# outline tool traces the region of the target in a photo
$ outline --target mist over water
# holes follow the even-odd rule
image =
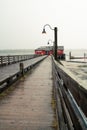
[[[87,49],[65,49],[64,52],[66,55],[69,55],[69,52],[71,52],[71,55],[74,56],[79,56],[84,57],[84,52],[87,57]]]
[[[21,55],[34,54],[34,50],[32,49],[19,49],[13,50],[14,49],[10,50],[0,50],[0,56],[7,55]]]
[[[11,49],[13,50],[8,49],[10,50],[6,49],[4,50],[0,50],[0,56],[7,55],[24,55],[31,54],[35,54],[34,49]],[[69,56],[69,52],[71,52],[71,55],[74,56],[79,56],[84,57],[84,52],[86,57],[87,55],[87,49],[65,49],[64,52],[66,55],[67,56]]]

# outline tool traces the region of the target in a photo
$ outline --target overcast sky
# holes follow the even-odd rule
[[[0,49],[34,49],[40,46],[46,46],[49,39],[54,40],[54,31],[50,30],[50,28],[46,27],[47,34],[45,35],[41,34],[44,25],[49,23],[52,28],[57,27],[58,27],[58,45],[63,45],[66,49],[68,48],[73,49],[77,48],[80,49],[84,48],[87,49],[87,0],[0,0]]]

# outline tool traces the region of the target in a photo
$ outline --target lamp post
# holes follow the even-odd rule
[[[50,42],[53,43],[55,43],[50,39],[49,39],[47,44],[50,44]]]
[[[45,28],[46,26],[50,26],[48,27],[52,30],[54,30],[54,57],[56,61],[57,59],[57,27],[52,28],[49,24],[45,24],[47,25],[44,25],[42,33],[46,33]]]
[[[53,43],[54,43],[50,38],[47,43],[49,46],[49,54],[52,54],[53,52],[53,45],[51,46],[50,42]]]

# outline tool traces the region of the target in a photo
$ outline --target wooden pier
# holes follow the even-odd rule
[[[0,130],[32,130],[87,130],[87,101],[86,103],[87,95],[87,90],[80,83],[75,80],[69,72],[64,67],[63,62],[57,61],[52,57],[54,56],[42,56],[40,57],[29,60],[20,62],[14,64],[1,67],[1,73],[2,75],[4,71],[5,72],[1,79],[0,84],[0,94],[1,92],[0,99]],[[19,69],[19,65],[21,65],[21,69]]]
[[[2,94],[0,101],[0,130],[56,130],[56,124],[55,111],[53,101],[53,85],[52,78],[51,57],[47,57],[43,62],[41,62],[37,68],[26,76],[21,78],[20,80],[10,87],[14,89],[10,89],[7,91],[7,95],[5,95],[2,99],[2,96],[6,93]]]
[[[45,57],[47,56],[40,56],[35,58],[33,58],[35,57],[24,60],[20,61],[22,60],[16,62],[16,63],[8,65],[8,64],[0,67],[0,82],[13,75],[20,71],[20,63],[23,63],[24,65],[24,69],[25,69],[33,65]]]
[[[15,63],[27,60],[34,58],[39,56],[40,55],[31,54],[29,55],[12,55],[4,56],[0,56],[0,66],[3,66]]]

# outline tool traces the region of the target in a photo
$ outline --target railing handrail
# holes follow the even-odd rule
[[[7,55],[3,56],[0,56],[0,66],[7,65],[14,63],[16,63],[22,61],[28,60],[32,58],[34,58],[39,56],[41,55],[32,54],[28,54],[30,55],[9,55],[5,56]]]
[[[76,82],[69,76],[68,75],[68,74],[63,71],[59,64],[58,65],[52,57],[52,66],[53,70],[52,68],[53,75],[54,81],[53,79],[54,85],[54,90],[55,94],[53,95],[55,95],[57,110],[58,112],[57,113],[59,121],[59,128],[62,130],[64,130],[65,127],[68,127],[69,130],[79,129],[80,130],[86,130],[87,128],[87,111],[86,111],[87,109],[83,109],[86,108],[87,108],[86,98],[87,96],[87,91],[84,91],[81,87],[80,89],[80,85]],[[60,114],[61,112],[61,116]],[[59,109],[60,108],[62,109]]]
[[[46,56],[42,57],[36,61],[32,63],[33,64],[26,66],[28,67],[24,67],[17,72],[16,72],[10,76],[6,78],[1,81],[0,82],[0,93],[1,93],[5,90],[12,84],[17,81],[17,80],[23,76],[33,68],[47,57],[44,57]],[[19,65],[20,65],[20,64],[19,63]]]

